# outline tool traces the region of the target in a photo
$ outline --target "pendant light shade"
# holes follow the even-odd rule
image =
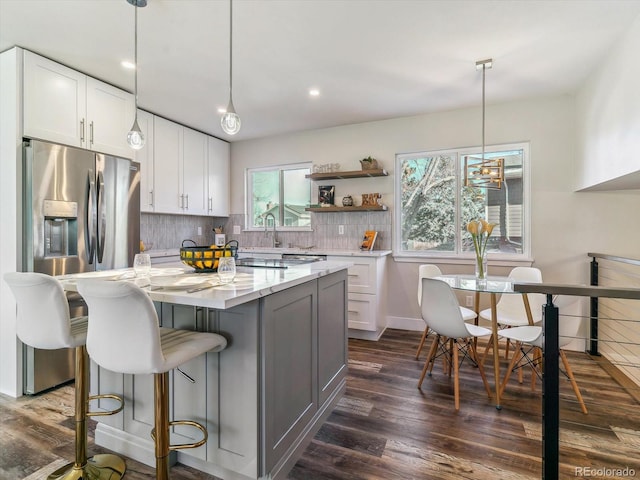
[[[232,58],[232,40],[233,36],[232,31],[232,0],[230,0],[230,43],[229,41],[230,49],[230,58],[229,81],[229,103],[226,111],[221,118],[221,126],[224,132],[230,135],[234,135],[239,132],[241,125],[241,121],[239,115],[236,113],[232,98],[232,67],[233,63]]]
[[[504,180],[504,158],[499,158],[487,159],[485,156],[485,75],[486,69],[492,68],[492,59],[476,61],[476,70],[482,69],[482,150],[481,157],[467,156],[464,157],[464,185],[471,187],[493,189],[500,189]]]
[[[127,142],[130,147],[135,150],[141,149],[145,143],[145,138],[139,126],[137,119],[138,86],[137,81],[138,70],[137,49],[137,8],[146,6],[148,0],[127,0],[127,2],[134,6],[135,10],[134,58],[135,68],[134,74],[135,82],[134,88],[135,108],[135,115],[133,124],[127,135]]]

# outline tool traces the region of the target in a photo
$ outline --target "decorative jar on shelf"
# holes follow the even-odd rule
[[[353,206],[353,199],[351,195],[346,195],[348,196],[344,196],[342,200],[342,205],[346,207],[351,206]]]

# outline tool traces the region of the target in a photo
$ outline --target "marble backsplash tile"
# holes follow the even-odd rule
[[[298,232],[277,232],[277,238],[281,246],[291,247],[358,250],[365,230],[377,230],[378,234],[375,250],[391,250],[392,219],[389,210],[381,212],[332,212],[311,214],[312,231]],[[154,249],[171,249],[180,247],[183,240],[188,239],[195,241],[197,245],[211,245],[214,240],[213,227],[222,226],[228,240],[237,240],[240,246],[253,246],[272,247],[272,230],[266,234],[262,231],[244,231],[239,234],[233,234],[233,225],[245,226],[244,214],[233,214],[228,217],[209,217],[144,213],[141,216],[141,239],[147,244],[152,243]],[[344,225],[344,234],[339,234],[339,225]],[[197,234],[199,226],[202,234]]]

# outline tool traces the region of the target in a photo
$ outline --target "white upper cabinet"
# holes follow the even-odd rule
[[[153,201],[154,211],[158,213],[183,213],[183,203],[181,182],[182,178],[183,152],[183,126],[156,116],[154,120],[154,156]]]
[[[26,50],[24,56],[24,132],[25,136],[97,151],[127,158],[133,158],[133,152],[126,143],[126,136],[133,122],[135,104],[133,95],[104,83]]]
[[[145,145],[141,149],[134,152],[136,161],[140,163],[141,178],[140,189],[141,212],[154,212],[154,119],[154,115],[138,109],[138,122],[145,139]]]
[[[182,191],[182,205],[184,213],[195,215],[208,215],[207,186],[207,135],[188,128],[184,127],[184,135]]]
[[[208,215],[215,216],[229,216],[230,206],[230,144],[214,137],[208,137]]]
[[[87,101],[88,137],[89,145],[85,148],[126,158],[134,158],[134,152],[127,142],[127,135],[134,121],[135,103],[133,95],[97,80],[91,77],[87,77]]]

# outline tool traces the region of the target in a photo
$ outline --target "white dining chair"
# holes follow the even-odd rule
[[[437,265],[431,264],[424,264],[419,266],[418,277],[418,283],[417,294],[418,306],[422,307],[422,278],[432,278],[443,274]],[[465,321],[473,320],[477,318],[476,312],[465,307],[459,306],[462,315]],[[426,325],[416,353],[416,360],[418,359],[429,332],[429,327]]]
[[[519,294],[503,294],[496,305],[497,321],[498,328],[506,328],[530,325],[525,307],[523,296]],[[511,281],[515,283],[519,282],[528,283],[542,283],[542,273],[538,268],[532,267],[514,267],[508,276]],[[544,295],[540,294],[528,294],[527,297],[532,316],[533,324],[539,323],[542,318],[542,307],[545,301]],[[491,308],[480,311],[479,315],[480,319],[491,322],[492,318]],[[481,360],[483,364],[493,345],[491,337]],[[505,359],[509,358],[509,341],[505,347]]]
[[[431,278],[423,278],[422,283],[422,317],[429,328],[436,334],[432,344],[418,383],[418,389],[422,387],[423,380],[430,366],[432,371],[434,362],[437,356],[442,355],[453,368],[454,384],[454,399],[456,412],[460,409],[459,400],[459,365],[466,357],[470,357],[477,366],[489,398],[491,397],[491,393],[482,364],[479,362],[474,341],[477,337],[491,335],[491,330],[465,322],[456,296],[451,288],[446,282]],[[463,353],[462,361],[459,357],[459,352]]]
[[[536,377],[542,377],[541,367],[542,363],[543,329],[541,325],[526,325],[499,330],[498,335],[516,342],[515,352],[500,386],[500,395],[504,391],[513,371],[527,366],[531,367],[532,373],[531,388],[535,390]],[[577,305],[579,301],[568,297],[560,297],[553,302],[560,310],[558,327],[559,333],[559,354],[565,370],[565,375],[569,379],[576,397],[584,414],[588,413],[586,406],[563,348],[573,341],[577,337],[581,324],[581,316],[575,314],[563,315],[562,310],[571,311],[573,307]],[[523,379],[520,375],[520,384]]]

